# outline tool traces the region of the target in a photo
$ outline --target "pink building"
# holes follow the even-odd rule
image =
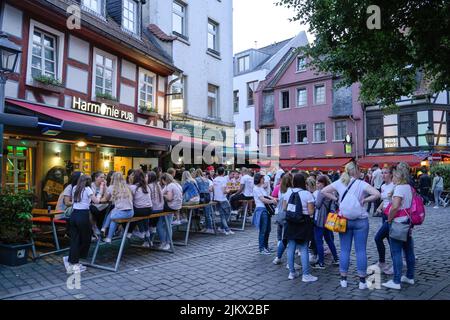
[[[266,152],[272,156],[279,156],[281,166],[287,169],[295,167],[299,169],[320,170],[339,169],[353,157],[358,158],[363,155],[363,111],[358,100],[359,92],[357,83],[347,88],[336,88],[339,79],[329,74],[318,74],[304,65],[308,62],[293,48],[280,62],[259,86],[256,92],[256,127],[263,137],[260,149],[267,148]],[[350,135],[352,139],[351,153],[345,153],[344,142],[346,135]]]

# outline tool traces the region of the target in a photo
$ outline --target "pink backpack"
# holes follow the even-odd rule
[[[413,195],[411,207],[410,206],[409,212],[411,220],[412,225],[420,225],[424,222],[425,218],[425,207],[423,203],[423,199],[417,193],[413,187],[411,187],[412,193]]]

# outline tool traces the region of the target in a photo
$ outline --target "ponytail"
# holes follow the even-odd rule
[[[354,173],[357,168],[357,164],[353,161],[351,161],[345,166],[345,170],[340,179],[343,184],[347,186],[350,183],[352,174],[354,174]]]

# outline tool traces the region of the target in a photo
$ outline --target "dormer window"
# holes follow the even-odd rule
[[[103,5],[103,1],[105,0],[82,0],[82,2],[83,8],[93,12],[99,15],[103,15],[103,9],[102,11]]]
[[[135,34],[137,34],[137,23],[138,19],[137,8],[137,4],[135,1],[131,0],[123,0],[123,14],[122,25],[124,29]]]
[[[238,58],[238,72],[243,72],[249,69],[249,55],[246,55],[246,56]]]

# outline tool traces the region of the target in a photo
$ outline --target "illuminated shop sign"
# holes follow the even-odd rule
[[[100,104],[91,102],[87,102],[78,97],[73,97],[72,104],[72,109],[78,110],[92,114],[96,114],[116,119],[126,120],[131,122],[134,121],[134,114],[131,112],[118,109],[114,106],[103,103]]]

